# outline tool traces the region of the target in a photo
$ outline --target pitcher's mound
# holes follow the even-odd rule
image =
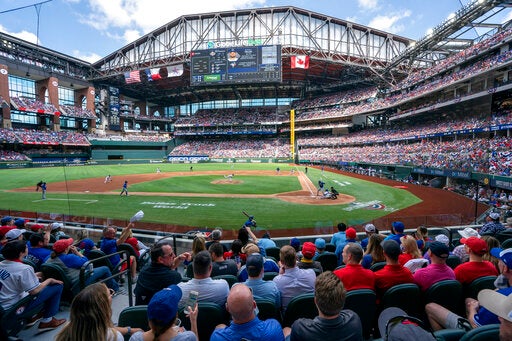
[[[213,184],[240,184],[244,182],[240,180],[230,180],[224,179],[222,180],[217,180],[210,182]]]

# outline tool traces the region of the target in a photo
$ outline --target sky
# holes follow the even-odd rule
[[[416,40],[422,38],[429,30],[443,21],[471,0],[307,0],[282,1],[278,0],[191,0],[187,1],[173,0],[53,0],[39,5],[35,4],[49,0],[0,0],[0,31],[34,43],[38,41],[41,46],[93,63],[157,28],[183,15],[240,9],[257,8],[277,6],[293,6],[360,24]],[[510,11],[496,19],[499,23],[512,19]]]

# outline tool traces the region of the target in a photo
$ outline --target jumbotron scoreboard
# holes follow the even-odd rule
[[[190,84],[193,86],[223,84],[258,83],[278,83],[282,81],[281,45],[263,45],[261,46],[248,46],[226,47],[192,51],[191,54],[191,74]]]

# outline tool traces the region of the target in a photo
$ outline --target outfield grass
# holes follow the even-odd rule
[[[229,194],[251,193],[266,194],[300,190],[300,185],[296,177],[278,176],[280,177],[241,176],[235,179],[243,179],[243,185],[213,185],[210,181],[221,178],[217,176],[180,176],[130,185],[129,189],[133,192],[173,192],[226,194],[226,197],[216,198],[209,197],[143,196],[132,195],[125,197],[109,194],[62,194],[52,193],[52,182],[99,177],[103,178],[109,173],[116,179],[128,174],[154,173],[158,166],[162,172],[189,172],[190,164],[146,164],[140,165],[89,166],[81,167],[60,167],[33,169],[1,170],[2,180],[0,184],[0,209],[18,211],[32,211],[46,213],[118,219],[128,219],[141,208],[146,214],[139,226],[143,226],[143,221],[203,227],[213,227],[220,226],[226,229],[238,229],[247,218],[240,212],[245,211],[255,215],[259,226],[268,229],[290,229],[300,227],[329,228],[341,221],[351,224],[360,224],[417,203],[419,199],[407,191],[329,172],[310,168],[307,175],[315,185],[322,177],[328,187],[333,186],[341,193],[352,195],[362,207],[350,210],[355,205],[303,205],[286,202],[273,198],[260,199],[230,198]],[[239,170],[275,170],[278,165],[282,172],[289,172],[293,167],[282,164],[209,164],[193,164],[193,171],[225,170],[226,174]],[[35,185],[40,180],[45,180],[48,184],[48,200],[40,201],[40,193],[33,192],[17,193],[4,191],[11,189]],[[297,170],[304,171],[304,167],[296,167]]]

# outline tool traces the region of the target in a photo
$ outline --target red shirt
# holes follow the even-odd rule
[[[344,286],[347,291],[358,289],[368,289],[375,290],[375,274],[373,271],[363,268],[361,264],[348,264],[343,268],[336,270],[333,272],[342,282]]]
[[[381,296],[390,288],[395,285],[399,284],[408,283],[414,283],[414,279],[412,274],[409,269],[406,268],[399,264],[393,265],[384,265],[384,268],[380,270],[375,272],[375,286],[377,294]]]
[[[495,267],[491,262],[487,261],[477,262],[479,261],[471,261],[460,264],[454,270],[456,278],[462,285],[469,284],[474,280],[481,277],[486,276],[497,276],[498,273]]]
[[[412,255],[408,253],[401,253],[399,256],[398,261],[402,266],[406,264],[407,262],[408,261],[412,259]]]

